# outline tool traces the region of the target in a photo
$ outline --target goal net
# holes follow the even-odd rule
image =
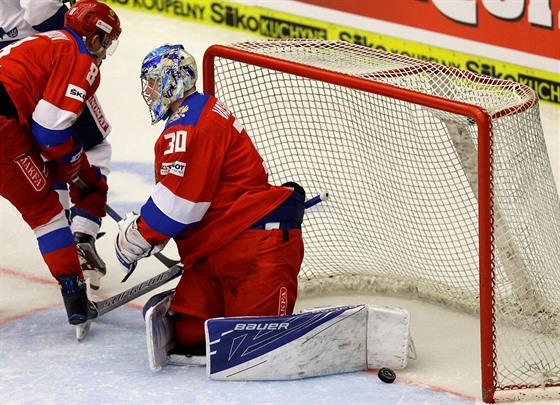
[[[556,396],[560,382],[560,203],[548,157],[540,121],[538,99],[530,87],[340,41],[293,39],[246,42],[208,48],[204,60],[204,90],[225,102],[244,125],[269,168],[271,182],[297,181],[305,188],[309,197],[328,190],[331,199],[308,210],[304,223],[305,257],[300,275],[301,297],[345,291],[352,293],[382,293],[412,297],[480,315],[481,322],[483,399],[487,402],[529,391],[541,397]]]

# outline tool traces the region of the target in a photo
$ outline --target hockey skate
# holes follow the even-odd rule
[[[95,239],[93,236],[79,232],[74,232],[74,238],[77,245],[80,264],[85,276],[89,279],[91,289],[98,290],[100,286],[100,278],[106,275],[106,265],[97,252],[95,246]]]
[[[97,316],[97,312],[95,308],[88,298],[85,281],[74,274],[74,275],[61,276],[57,279],[61,286],[61,291],[68,318],[68,322],[73,325],[79,325]]]

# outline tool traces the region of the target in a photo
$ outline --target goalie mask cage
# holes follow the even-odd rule
[[[310,196],[329,191],[331,199],[309,210],[304,221],[305,257],[300,274],[300,295],[308,296],[330,292],[383,293],[421,299],[463,311],[480,314],[482,397],[485,402],[531,397],[557,398],[560,384],[560,204],[544,140],[536,95],[526,86],[340,41],[294,39],[245,42],[208,48],[204,58],[204,92],[218,96],[242,122],[268,166],[271,183],[299,182]]]

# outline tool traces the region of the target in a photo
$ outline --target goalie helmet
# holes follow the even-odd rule
[[[169,115],[169,108],[173,102],[183,97],[186,92],[195,86],[197,78],[197,69],[196,62],[193,56],[184,49],[182,45],[174,45],[166,44],[151,51],[143,60],[141,70],[142,95],[149,108],[152,121],[152,125]]]
[[[122,31],[119,18],[113,10],[107,5],[96,0],[80,0],[73,5],[66,13],[64,19],[64,25],[83,38],[88,38],[98,32],[103,34],[102,41],[103,47],[107,49],[107,54],[112,55],[118,44],[118,39]]]

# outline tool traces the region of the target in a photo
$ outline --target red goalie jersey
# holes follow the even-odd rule
[[[31,36],[0,50],[0,78],[17,109],[20,122],[30,128],[39,146],[46,151],[50,158],[58,158],[71,151],[73,133],[72,124],[83,109],[86,101],[97,90],[100,80],[99,69],[95,59],[75,33],[66,28]]]
[[[181,106],[169,119],[155,146],[155,165],[157,184],[149,199],[142,208],[138,227],[143,236],[152,244],[159,244],[173,237],[176,241],[182,262],[187,269],[197,260],[219,249],[277,207],[291,195],[292,191],[286,188],[270,185],[263,161],[242,125],[223,104],[213,97],[195,92],[186,99]]]

